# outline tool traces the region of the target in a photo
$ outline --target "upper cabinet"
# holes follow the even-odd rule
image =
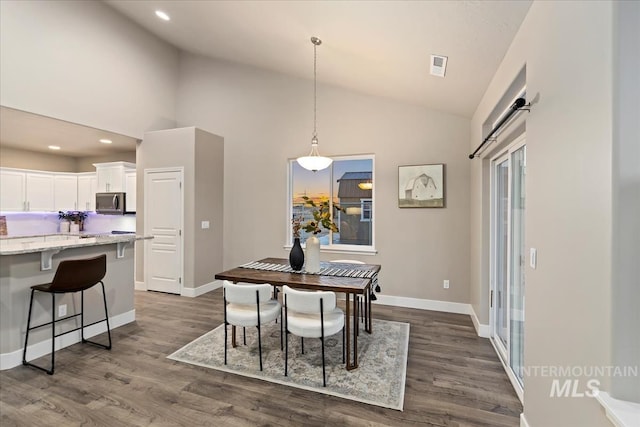
[[[50,173],[43,173],[28,171],[2,169],[0,172],[0,211],[54,211],[54,175]]]
[[[26,173],[26,211],[51,211],[55,210],[54,195],[54,175],[49,173]]]
[[[136,185],[137,179],[136,170],[130,170],[125,173],[126,202],[126,212],[136,212],[136,202],[137,194]]]
[[[91,211],[95,211],[95,197],[97,185],[97,180],[96,173],[79,173],[77,177],[78,182],[77,185],[77,190],[78,200],[77,205],[79,210]]]
[[[26,211],[26,177],[25,172],[21,171],[7,170],[2,169],[0,172],[0,211]]]
[[[54,193],[55,211],[84,210],[84,207],[78,205],[78,179],[77,175],[72,173],[66,174],[54,174]]]
[[[97,188],[96,192],[127,192],[126,183],[126,172],[131,171],[135,171],[135,164],[126,162],[112,162],[108,163],[97,163],[93,165],[96,167],[97,183]]]

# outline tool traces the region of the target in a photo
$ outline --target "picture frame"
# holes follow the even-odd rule
[[[398,167],[398,208],[445,208],[445,164],[440,163],[438,164],[408,165],[403,165]]]

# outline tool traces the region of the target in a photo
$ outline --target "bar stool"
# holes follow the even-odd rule
[[[110,350],[111,346],[111,339],[105,289],[102,280],[106,273],[106,255],[104,254],[93,258],[61,261],[51,283],[31,286],[31,294],[22,364],[34,367],[44,371],[51,376],[54,372],[55,350],[55,338],[81,329],[81,343],[89,343]],[[47,369],[26,361],[26,355],[30,331],[51,324],[52,333],[51,368]],[[102,287],[105,314],[105,318],[84,326],[84,291],[99,283]],[[52,297],[51,302],[52,321],[38,326],[31,327],[31,319],[34,295],[35,291],[50,293]],[[81,309],[79,313],[55,320],[55,294],[81,292]],[[84,327],[91,326],[106,320],[109,345],[106,345],[91,341],[84,338]],[[81,317],[81,326],[59,334],[55,334],[55,324],[77,316]]]

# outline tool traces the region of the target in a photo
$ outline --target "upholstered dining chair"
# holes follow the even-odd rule
[[[235,335],[235,327],[240,326],[244,328],[253,326],[257,327],[258,335],[258,340],[260,371],[263,371],[261,337],[261,325],[276,320],[281,313],[281,304],[276,300],[271,298],[271,284],[236,284],[225,280],[223,284],[225,341],[224,346],[224,364],[227,365],[228,331],[227,326],[232,325],[232,346],[236,348]],[[282,330],[282,322],[280,322],[281,348],[283,347]],[[246,334],[244,343],[246,346]]]
[[[288,337],[290,333],[301,337],[301,351],[304,355],[304,338],[321,338],[322,352],[323,386],[326,387],[325,348],[324,338],[336,334],[342,330],[342,362],[344,363],[345,356],[344,325],[344,312],[336,306],[336,297],[334,292],[324,291],[313,292],[296,290],[284,285],[283,290],[284,299],[285,347],[285,376],[288,376]]]

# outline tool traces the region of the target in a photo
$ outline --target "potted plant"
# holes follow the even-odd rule
[[[70,223],[76,224],[76,226],[70,226],[70,228],[77,228],[77,230],[72,230],[75,232],[83,230],[84,226],[84,221],[88,215],[87,212],[81,211],[68,211],[64,212],[60,210],[58,214],[59,219],[68,221]]]
[[[316,273],[320,271],[320,241],[316,235],[322,232],[322,228],[334,232],[339,232],[338,226],[333,222],[333,218],[331,212],[331,206],[328,199],[322,199],[318,204],[307,196],[303,196],[304,204],[311,207],[313,218],[301,226],[303,230],[314,235],[306,239],[306,258],[307,262],[305,268],[306,272],[312,273]],[[338,205],[334,203],[333,207],[337,212],[343,209]]]

